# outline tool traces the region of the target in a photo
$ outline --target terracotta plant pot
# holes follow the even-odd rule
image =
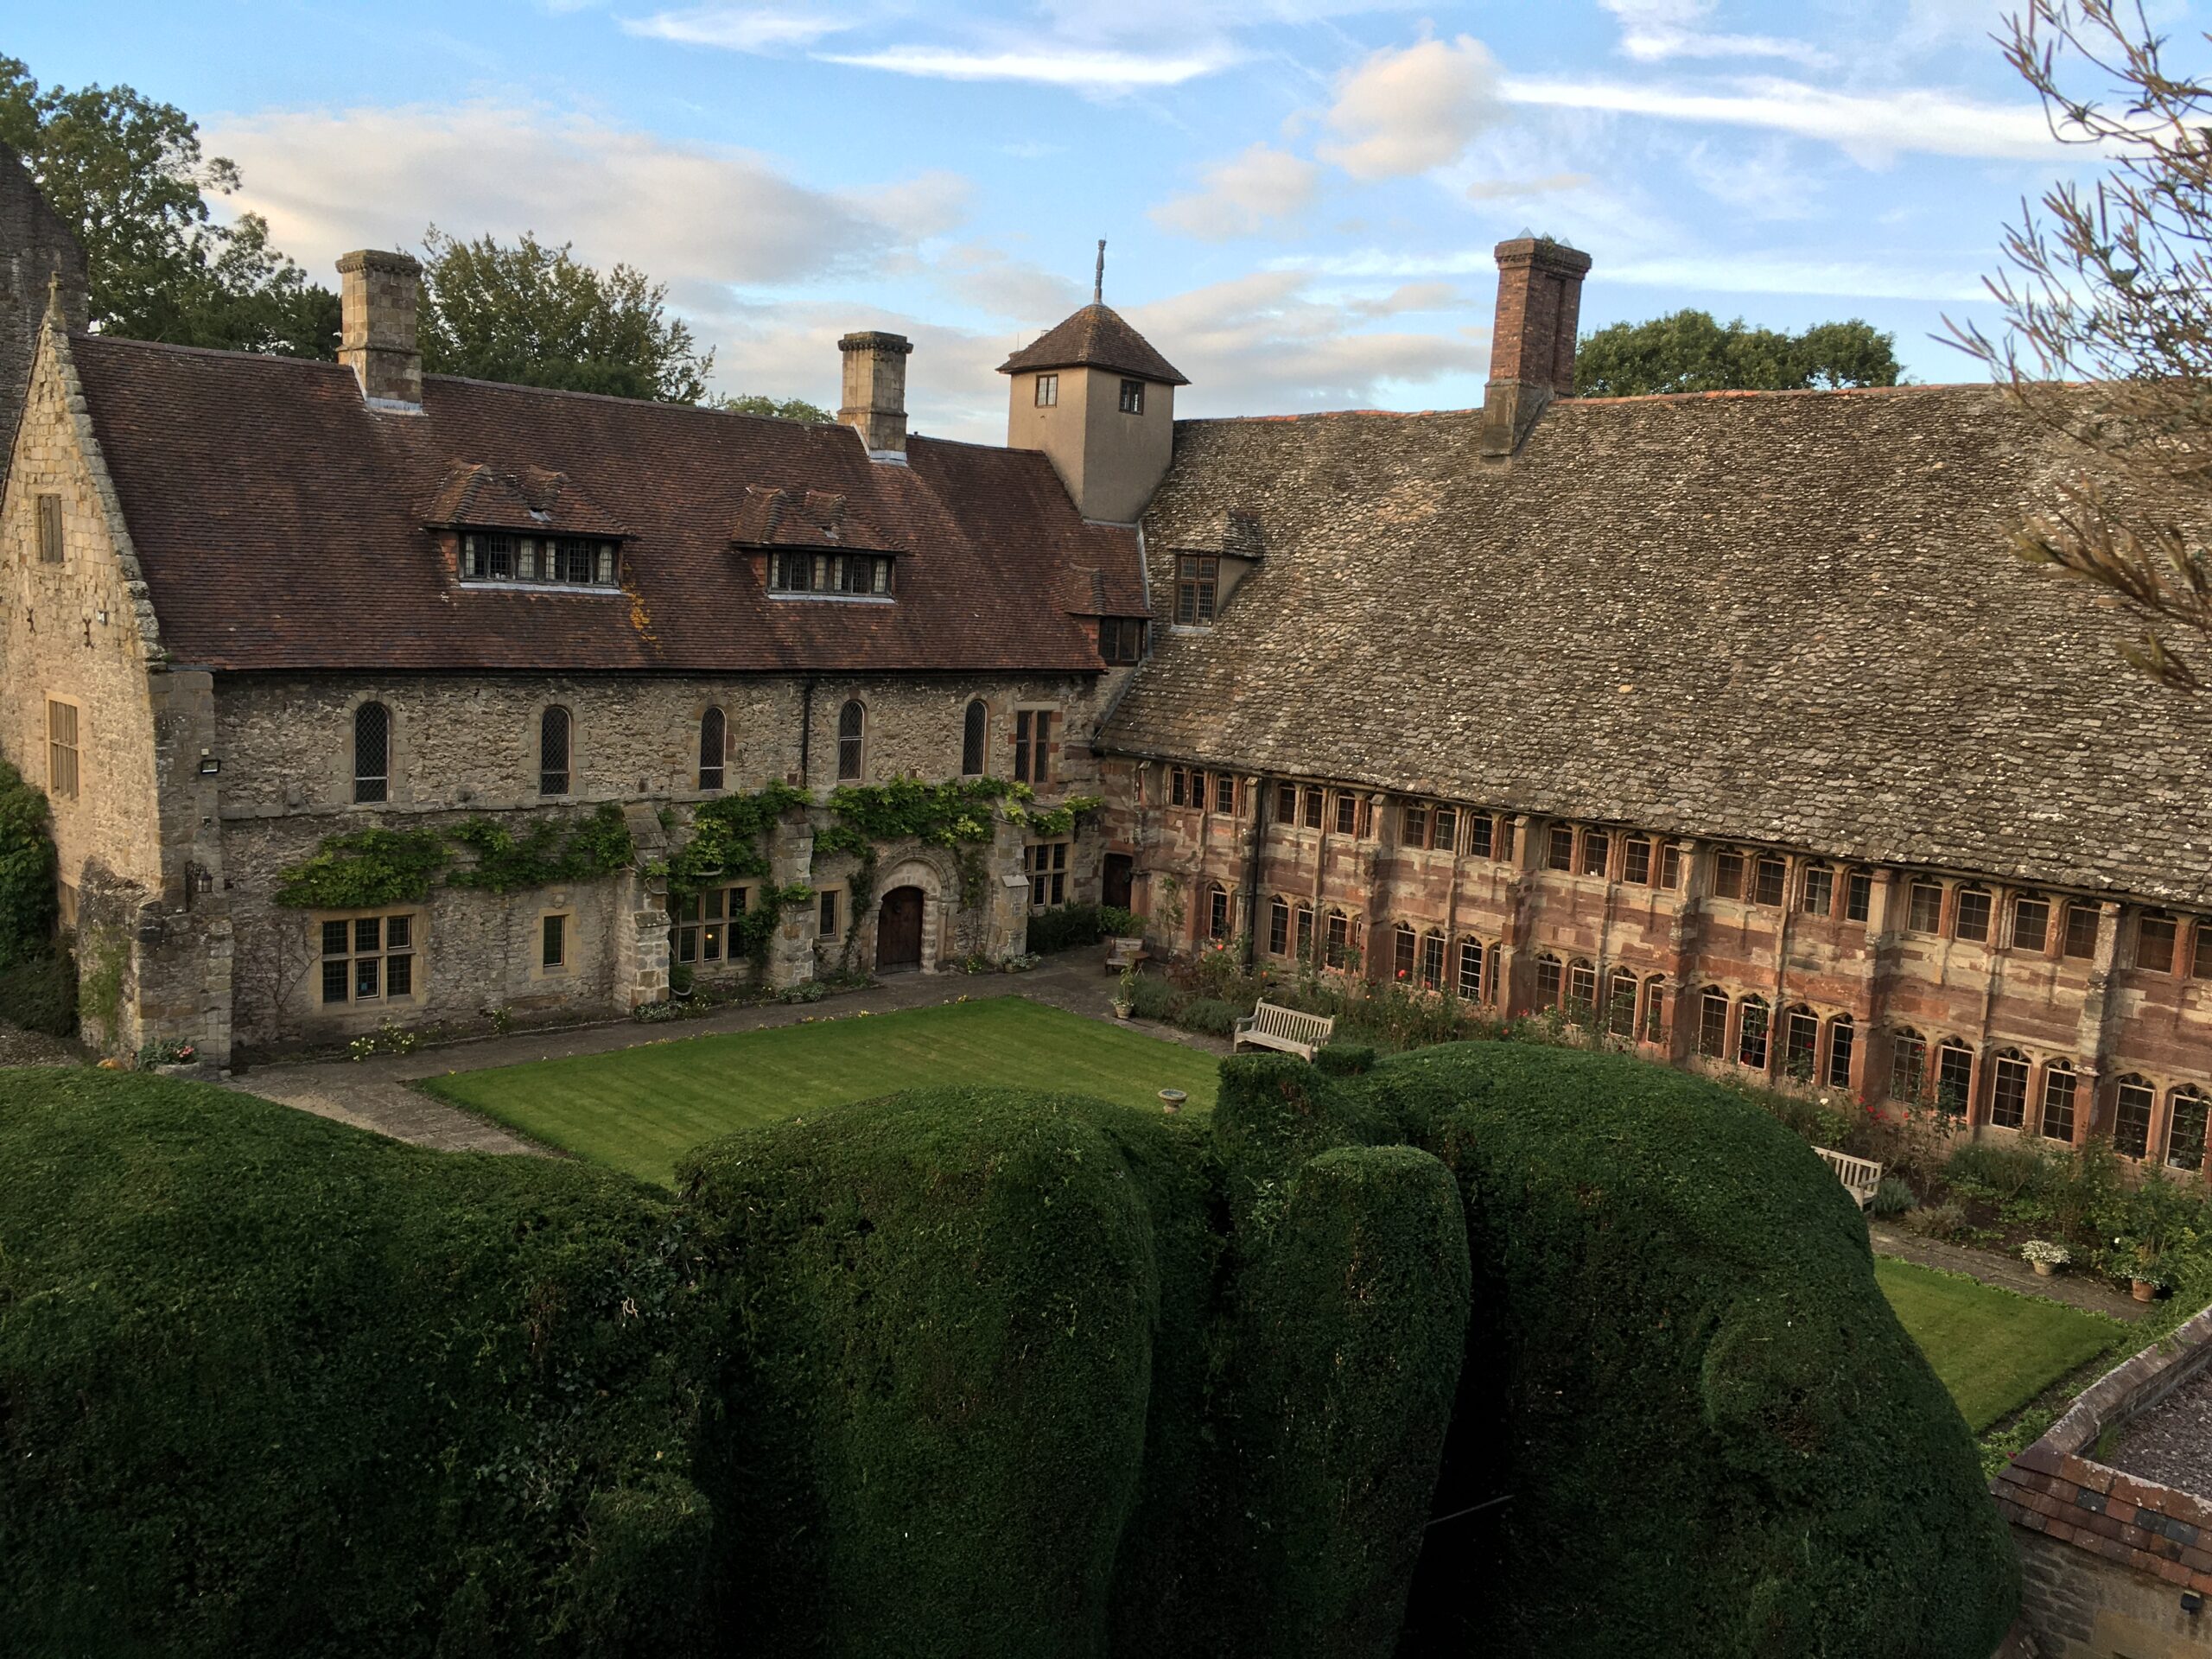
[[[2146,1304],[2153,1301],[2157,1297],[2158,1287],[2151,1281],[2136,1280],[2132,1282],[2132,1294],[2135,1301]]]
[[[2046,1277],[2053,1277],[2056,1270],[2055,1264],[2046,1262],[2037,1261],[2031,1263],[2037,1276]]]
[[[1132,1015],[1132,1005],[1125,1001],[1116,1001],[1110,1006],[1116,1020],[1128,1020]]]

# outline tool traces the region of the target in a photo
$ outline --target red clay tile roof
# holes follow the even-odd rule
[[[823,547],[868,551],[896,552],[904,549],[849,509],[848,499],[842,493],[816,490],[797,491],[755,485],[748,487],[731,538],[741,547]]]
[[[852,429],[744,416],[701,409],[426,376],[422,415],[370,411],[350,372],[334,365],[77,336],[71,342],[96,430],[144,568],[166,645],[178,662],[223,670],[346,668],[755,671],[1097,671],[1100,660],[1062,602],[1076,571],[1109,570],[1116,591],[1142,593],[1133,531],[1082,522],[1042,454],[916,438],[906,466],[870,462]],[[557,474],[556,512],[574,498],[623,532],[625,595],[461,590],[449,576],[424,513],[456,489],[457,468],[539,486]],[[893,606],[768,599],[753,561],[732,546],[756,488],[796,495],[844,498],[844,518],[903,554]]]
[[[1142,336],[1114,311],[1103,304],[1091,304],[1077,311],[1035,341],[1010,356],[998,372],[1010,373],[1073,366],[1099,367],[1173,386],[1190,384]]]

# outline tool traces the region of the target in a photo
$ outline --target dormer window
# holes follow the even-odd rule
[[[1210,626],[1215,616],[1219,559],[1212,555],[1183,555],[1178,556],[1175,620],[1179,626]]]
[[[1124,378],[1120,382],[1119,407],[1122,413],[1140,415],[1143,414],[1145,385],[1141,379]]]
[[[892,589],[892,558],[880,555],[827,552],[811,550],[785,550],[773,552],[770,557],[769,591],[775,594],[839,595],[889,598]]]
[[[475,583],[520,584],[587,588],[613,588],[618,586],[620,543],[613,539],[582,537],[537,537],[505,531],[464,531],[461,537],[460,567],[462,582]]]
[[[1137,664],[1142,658],[1145,651],[1147,623],[1143,619],[1105,617],[1099,621],[1099,653],[1103,661],[1112,665]]]

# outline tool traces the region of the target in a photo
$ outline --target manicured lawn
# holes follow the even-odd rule
[[[1921,1347],[1974,1432],[1979,1433],[2124,1336],[2126,1328],[2118,1319],[1993,1287],[1966,1277],[1883,1256],[1876,1260],[1877,1279],[1905,1329]]]
[[[722,1135],[914,1087],[938,1084],[1006,1086],[1091,1095],[1156,1115],[1162,1087],[1187,1091],[1186,1111],[1210,1111],[1215,1099],[1217,1058],[1012,995],[882,1015],[848,1015],[763,1031],[679,1039],[617,1052],[427,1078],[423,1087],[556,1147],[664,1184],[683,1151]]]

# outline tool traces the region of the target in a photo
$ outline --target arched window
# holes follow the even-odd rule
[[[1638,982],[1634,971],[1623,968],[1615,969],[1609,977],[1605,1019],[1607,1030],[1614,1035],[1633,1038],[1636,1033]]]
[[[1973,1065],[1973,1049],[1957,1039],[1948,1039],[1938,1046],[1936,1055],[1935,1097],[1937,1109],[1948,1116],[1964,1117],[1971,1096]]]
[[[718,707],[709,707],[702,715],[700,724],[698,788],[702,791],[719,791],[724,787],[727,729],[725,715]]]
[[[1826,1087],[1847,1090],[1852,1085],[1852,1069],[1855,1042],[1855,1025],[1850,1015],[1837,1015],[1827,1021],[1827,1044],[1823,1077]]]
[[[1594,965],[1586,960],[1578,958],[1570,963],[1567,975],[1567,1003],[1570,1017],[1585,1020],[1592,1019],[1596,1012],[1597,1000],[1597,976]]]
[[[2151,1083],[2138,1075],[2120,1077],[2116,1084],[2113,1138],[2114,1149],[2124,1156],[2139,1160],[2146,1156],[2155,1093]]]
[[[570,791],[572,756],[570,712],[559,704],[547,708],[541,715],[540,734],[540,793],[545,795],[565,795]]]
[[[1462,940],[1459,946],[1457,993],[1463,1001],[1480,1003],[1484,999],[1487,982],[1484,969],[1484,946],[1478,939],[1469,938]]]
[[[1431,931],[1425,934],[1421,941],[1420,982],[1423,989],[1433,991],[1441,988],[1444,975],[1445,940],[1440,933]]]
[[[2031,1065],[2020,1052],[2008,1049],[1999,1053],[1991,1063],[1990,1121],[1993,1125],[2018,1130],[2024,1125]]]
[[[1648,1043],[1662,1043],[1665,1035],[1665,988],[1663,977],[1654,976],[1644,981],[1643,992],[1642,1039]]]
[[[1351,928],[1349,918],[1341,911],[1331,910],[1325,918],[1325,961],[1330,968],[1341,969],[1348,966],[1351,954]]]
[[[2208,1110],[2212,1109],[2212,1100],[2196,1086],[2185,1086],[2174,1090],[2170,1096],[2170,1115],[2164,1160],[2170,1167],[2196,1172],[2203,1168],[2208,1144]]]
[[[1208,938],[1217,944],[1226,944],[1230,938],[1231,910],[1229,893],[1220,883],[1215,883],[1210,887],[1208,911]]]
[[[1904,1027],[1894,1033],[1891,1039],[1891,1071],[1888,1094],[1891,1099],[1908,1103],[1922,1101],[1926,1089],[1928,1053],[1926,1041],[1917,1032]]]
[[[1562,973],[1560,960],[1548,951],[1537,957],[1535,963],[1535,1001],[1539,1007],[1557,1007],[1560,1002],[1562,991]]]
[[[1294,914],[1295,930],[1295,956],[1299,961],[1311,964],[1314,959],[1314,912],[1310,905],[1301,903],[1295,907]]]
[[[1770,1007],[1764,1000],[1755,995],[1744,997],[1741,1003],[1736,1058],[1739,1064],[1754,1070],[1766,1070],[1769,1056]]]
[[[839,715],[837,763],[837,777],[840,782],[855,781],[862,778],[865,732],[865,709],[858,700],[849,700],[842,706]]]
[[[1268,949],[1269,954],[1278,957],[1287,956],[1290,948],[1291,906],[1288,901],[1281,896],[1274,896],[1270,899]]]
[[[1415,972],[1416,938],[1414,930],[1408,924],[1400,923],[1393,929],[1393,976],[1397,982],[1405,983],[1411,982]]]
[[[1730,1003],[1728,994],[1719,987],[1708,987],[1700,994],[1698,1040],[1698,1053],[1703,1058],[1719,1058],[1726,1055]]]
[[[382,803],[387,801],[390,764],[390,718],[388,709],[382,702],[368,702],[357,706],[353,719],[354,801],[358,803]]]
[[[982,776],[986,770],[988,725],[988,713],[984,702],[977,698],[969,702],[966,707],[963,723],[962,760],[962,774],[966,777]]]
[[[2068,1060],[2059,1059],[2047,1063],[2037,1132],[2043,1136],[2070,1145],[2075,1132],[2075,1108],[2079,1077]]]
[[[1808,1083],[1814,1079],[1819,1034],[1819,1017],[1809,1008],[1799,1004],[1788,1009],[1783,1017],[1782,1074],[1794,1082]]]

